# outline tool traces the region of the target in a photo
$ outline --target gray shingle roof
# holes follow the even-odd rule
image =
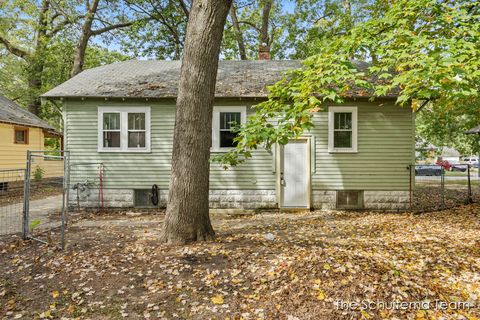
[[[180,73],[181,61],[172,61],[132,60],[89,69],[84,71],[78,75],[44,94],[43,97],[53,98],[66,97],[105,97],[174,98],[177,94]],[[279,80],[285,71],[296,68],[301,64],[297,61],[219,61],[216,90],[216,97],[265,97],[267,93],[265,86],[273,84]]]
[[[0,95],[0,122],[4,122],[16,124],[25,126],[29,126],[38,127],[50,130],[54,130],[54,128],[45,121],[41,119],[32,113],[24,109],[20,106],[14,102]]]
[[[120,62],[87,70],[44,94],[43,98],[94,97],[126,98],[130,97],[139,98],[174,98],[177,94],[180,73],[181,61],[146,61],[131,60],[133,61]],[[266,86],[274,84],[282,78],[286,71],[300,67],[302,62],[295,60],[249,60],[245,61],[233,60],[219,61],[216,90],[215,97],[266,97],[268,93]],[[361,69],[366,67],[365,63],[355,61],[356,65]],[[352,91],[351,96],[357,96]]]

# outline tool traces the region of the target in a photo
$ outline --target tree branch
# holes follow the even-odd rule
[[[261,31],[260,28],[259,28],[254,24],[248,21],[241,20],[237,22],[240,23],[248,25],[255,29],[259,32]]]
[[[126,27],[131,26],[135,21],[129,21],[129,22],[114,24],[96,30],[92,30],[91,33],[92,36],[100,35],[101,34],[112,30]]]
[[[50,36],[54,35],[65,28],[68,24],[72,23],[69,19],[65,18],[64,19],[64,20],[58,23],[49,33]]]
[[[415,112],[415,113],[419,113],[427,104],[429,101],[430,103],[430,99],[426,99],[428,100],[425,100],[422,104]]]
[[[184,13],[188,20],[189,16],[189,10],[186,4],[183,0],[179,0],[180,7],[181,7]]]
[[[14,45],[5,38],[2,36],[0,36],[0,43],[2,43],[6,48],[9,52],[23,59],[25,59],[29,56],[28,52]]]

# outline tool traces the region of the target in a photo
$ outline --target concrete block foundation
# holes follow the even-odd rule
[[[273,209],[278,208],[276,190],[217,190],[210,190],[210,208],[215,209]],[[369,210],[386,211],[404,211],[409,209],[409,191],[363,191],[363,209]],[[127,208],[135,206],[133,189],[103,189],[104,207],[117,208]],[[312,207],[316,210],[336,210],[336,204],[337,192],[333,190],[312,190]],[[100,207],[100,199],[98,189],[85,189],[78,192],[78,200],[81,208],[96,208]],[[166,207],[168,194],[168,190],[164,189],[159,189],[159,203],[158,207],[162,208]],[[71,189],[69,195],[69,206],[73,207],[77,207],[77,190]]]

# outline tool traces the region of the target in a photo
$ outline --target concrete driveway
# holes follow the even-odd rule
[[[49,227],[53,224],[58,224],[58,222],[52,222],[48,214],[57,214],[59,218],[62,206],[62,195],[55,195],[57,196],[52,196],[42,199],[30,201],[30,221],[39,220],[40,222],[39,228]],[[18,233],[22,231],[23,202],[0,207],[0,235],[4,235]]]

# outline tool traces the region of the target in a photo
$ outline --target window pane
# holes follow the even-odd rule
[[[103,129],[106,130],[120,130],[120,113],[104,113],[103,116]]]
[[[129,113],[128,116],[128,129],[131,130],[145,130],[145,113]]]
[[[120,146],[120,132],[104,132],[103,135],[103,147],[108,148],[119,148]]]
[[[236,147],[237,143],[232,140],[237,136],[236,134],[231,132],[232,131],[220,131],[220,146],[221,148],[230,147]]]
[[[347,129],[347,130],[352,128],[352,113],[339,113],[335,112],[334,115],[334,129]]]
[[[128,147],[131,148],[144,148],[145,146],[145,132],[128,132]]]
[[[334,134],[334,148],[352,148],[352,132],[350,131],[335,131]]]
[[[235,127],[235,125],[239,125],[241,122],[241,113],[239,112],[220,112],[220,129],[230,129],[231,127]]]
[[[25,142],[25,131],[23,130],[16,130],[15,133],[15,138],[16,142]]]

